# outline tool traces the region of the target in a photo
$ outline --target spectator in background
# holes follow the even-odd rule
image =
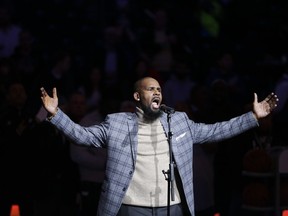
[[[190,75],[191,71],[187,63],[185,62],[176,62],[169,79],[163,84],[163,95],[165,99],[164,102],[169,106],[175,107],[178,102],[187,102],[189,98],[192,87],[196,84],[191,80]]]
[[[80,179],[77,165],[71,158],[70,152],[71,144],[70,140],[66,139],[60,132],[45,121],[43,121],[48,114],[41,107],[37,117],[39,122],[36,128],[35,126],[33,139],[35,144],[34,152],[37,152],[35,161],[37,161],[37,166],[41,168],[37,173],[35,179],[37,182],[36,187],[35,206],[36,216],[78,216],[79,210],[79,188]],[[73,92],[67,97],[67,101],[61,101],[60,105],[71,118],[78,122],[86,112],[85,107],[86,102],[81,94]]]
[[[245,83],[242,76],[239,72],[237,68],[236,61],[233,52],[229,50],[223,50],[225,51],[220,51],[216,53],[216,57],[213,63],[209,66],[208,71],[208,73],[205,79],[205,84],[206,84],[208,88],[213,88],[215,82],[218,83],[222,82],[226,85],[229,90],[229,95],[233,94],[234,98],[229,98],[234,102],[230,104],[232,104],[236,103],[240,106],[244,103],[243,99],[247,98],[248,90],[246,85],[245,87]],[[235,101],[232,100],[235,98]]]
[[[1,100],[0,108],[0,110],[6,101],[6,93],[7,89],[6,89],[9,84],[13,78],[14,76],[14,74],[12,70],[11,62],[9,58],[1,58],[0,61],[0,102]]]
[[[84,79],[82,84],[80,85],[79,90],[81,92],[86,96],[87,106],[87,110],[89,111],[98,110],[100,107],[100,102],[103,96],[103,88],[104,90],[103,81],[103,74],[101,70],[98,66],[93,66],[89,69],[88,74],[84,74]]]
[[[241,141],[243,141],[241,136],[235,136],[235,137],[215,143],[214,153],[213,157],[214,157],[213,165],[214,171],[215,205],[216,211],[220,213],[220,215],[226,216],[231,215],[235,216],[240,214],[241,207],[241,203],[239,199],[241,195],[240,191],[242,190],[241,185],[242,163],[242,159],[247,146]],[[230,102],[239,97],[235,92],[231,90],[231,86],[223,79],[219,79],[214,81],[209,89],[209,94],[207,108],[205,118],[205,122],[209,124],[230,119],[232,117],[240,114],[246,111],[243,104]]]
[[[203,38],[209,39],[212,41],[211,39],[217,39],[220,35],[221,26],[221,22],[223,18],[223,10],[222,6],[219,1],[215,0],[200,0],[199,3],[199,18],[201,26],[201,34]]]
[[[70,154],[72,161],[76,163],[79,171],[80,182],[79,189],[80,199],[79,214],[82,216],[96,216],[97,214],[98,203],[100,198],[102,182],[103,182],[105,174],[106,159],[107,155],[106,150],[104,149],[93,148],[85,146],[81,146],[71,143],[70,146]],[[99,110],[94,107],[94,111],[88,112],[88,102],[84,94],[76,92],[71,95],[69,102],[69,105],[66,110],[70,115],[73,119],[81,125],[87,127],[92,125],[99,124],[103,119],[102,115],[100,114]]]
[[[76,79],[76,75],[73,67],[74,59],[71,51],[64,48],[60,48],[56,50],[51,54],[51,58],[49,60],[49,65],[40,72],[36,78],[33,84],[33,89],[39,87],[40,83],[45,83],[48,89],[52,89],[54,85],[63,91],[59,97],[63,106],[68,99],[68,96],[78,88],[78,84]]]
[[[143,21],[142,27],[137,26],[137,38],[142,56],[149,60],[151,67],[155,70],[161,75],[161,79],[166,80],[168,79],[175,60],[175,54],[179,54],[174,52],[175,47],[179,48],[183,44],[179,44],[178,36],[171,19],[171,15],[168,11],[164,4],[157,5],[157,3],[153,6],[154,2],[149,4],[145,2],[146,6],[142,6],[146,9],[143,11],[139,11],[139,14],[143,16],[140,22]]]
[[[206,85],[198,83],[196,83],[192,88],[190,92],[188,101],[187,102],[189,107],[191,111],[191,119],[192,119],[196,122],[206,122],[207,120],[206,118],[208,117],[207,114],[209,99],[209,91]]]
[[[6,96],[4,105],[1,110],[0,119],[0,138],[1,142],[0,147],[0,170],[1,174],[0,183],[0,216],[10,216],[10,212],[12,205],[16,204],[20,207],[21,216],[34,216],[34,199],[35,185],[40,183],[34,180],[40,169],[35,163],[35,146],[33,145],[34,129],[36,124],[34,116],[28,103],[28,97],[25,87],[21,81],[13,80],[8,83],[6,87]]]
[[[151,55],[151,59],[153,68],[162,74],[160,75],[166,80],[169,76],[171,72],[173,65],[175,62],[175,57],[173,51],[172,46],[177,40],[177,35],[172,28],[170,20],[169,14],[164,8],[160,8],[155,10],[155,11],[151,16],[152,20],[153,20],[152,24],[152,28],[150,32],[150,36],[151,44],[150,46],[152,46],[154,51]]]
[[[19,43],[19,35],[22,30],[22,27],[14,22],[12,19],[12,12],[9,7],[4,5],[0,5],[0,58],[7,57],[11,57]]]
[[[203,145],[194,145],[194,161],[193,165],[194,171],[194,183],[195,187],[194,191],[195,201],[195,216],[214,216],[216,212],[215,207],[215,196],[214,173],[214,160],[217,149],[217,145],[211,144],[205,144]]]
[[[214,159],[217,148],[217,145],[207,143],[202,145],[193,145],[193,169],[194,189],[195,211],[195,216],[214,216],[215,212],[215,204],[214,173]],[[187,102],[178,102],[175,107],[175,110],[185,112],[189,118],[194,120],[196,122],[200,122],[206,120],[202,118],[205,111],[204,107],[205,101],[205,89],[201,88],[202,86],[198,85],[197,87],[195,86],[191,92],[190,100]],[[201,112],[197,109],[202,108]],[[193,107],[191,107],[191,103],[193,103]]]
[[[34,80],[37,76],[38,68],[42,62],[43,64],[42,54],[40,51],[39,47],[37,47],[36,42],[34,36],[31,31],[27,29],[23,29],[19,34],[19,44],[15,47],[12,57],[11,55],[11,60],[13,68],[13,69],[18,77],[20,77],[27,86],[28,87],[30,87],[31,80]]]
[[[159,82],[162,84],[161,74],[152,67],[151,63],[148,58],[143,57],[138,59],[135,64],[135,73],[133,74],[134,76],[134,81],[144,77],[147,76],[149,76],[159,79]]]
[[[234,91],[238,90],[236,88],[239,81],[239,78],[236,70],[234,57],[230,51],[220,51],[218,54],[217,52],[215,57],[216,57],[214,61],[208,70],[208,72],[207,77],[205,81],[207,85],[208,86],[209,86],[216,80],[224,80]]]
[[[134,42],[127,36],[127,32],[123,26],[116,24],[106,26],[103,30],[103,38],[102,42],[99,46],[95,47],[94,53],[92,54],[93,62],[96,62],[100,69],[103,73],[103,78],[105,90],[104,94],[106,94],[106,89],[110,91],[117,91],[121,99],[127,96],[129,82],[132,77],[132,68],[134,64],[134,58],[137,57],[137,53],[134,48]]]
[[[133,101],[127,100],[125,100],[121,102],[119,111],[122,112],[133,112],[131,113],[135,112],[135,103]]]
[[[287,56],[283,56],[284,60],[283,65],[282,64],[283,69],[282,73],[280,77],[277,81],[274,88],[275,93],[279,94],[279,105],[275,110],[275,112],[273,116],[273,138],[274,136],[273,142],[275,145],[286,146],[288,145],[288,139],[287,135],[288,127],[288,69]]]

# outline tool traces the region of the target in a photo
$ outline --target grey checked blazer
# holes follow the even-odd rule
[[[103,216],[116,216],[118,212],[134,172],[137,153],[137,144],[138,118],[135,113],[117,113],[108,115],[102,123],[98,125],[87,127],[83,127],[70,120],[67,115],[59,109],[56,115],[49,121],[54,125],[76,144],[107,148],[108,155],[106,169],[106,175],[103,184],[101,196],[98,211],[98,215]],[[171,117],[172,149],[178,171],[184,188],[184,192],[191,215],[194,216],[193,174],[192,168],[193,144],[199,143],[220,141],[239,134],[252,128],[258,126],[258,122],[251,112],[242,115],[227,121],[211,124],[196,123],[190,120],[185,112],[175,112]],[[167,115],[164,113],[160,120],[162,124],[167,137],[168,128]]]

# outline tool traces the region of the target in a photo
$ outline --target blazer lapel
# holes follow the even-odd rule
[[[169,128],[167,114],[163,114],[160,120],[161,123],[163,127],[165,134],[167,138],[167,141],[169,137],[168,136]],[[175,139],[175,138],[173,134],[173,129],[172,124],[173,126],[173,121],[174,120],[170,119],[171,121],[171,126],[170,124],[171,129],[170,127],[172,133],[171,144],[173,153],[176,154],[178,153],[177,144],[176,146],[174,142],[176,142]]]
[[[128,129],[129,133],[130,145],[131,153],[134,167],[135,167],[137,151],[138,143],[138,135],[137,137],[138,131],[138,122],[136,114],[135,114],[128,117]]]
[[[168,138],[168,133],[169,129],[168,126],[167,115],[165,114],[164,113],[161,117],[160,121],[163,127],[166,137]]]

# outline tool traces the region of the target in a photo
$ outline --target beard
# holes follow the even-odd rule
[[[149,121],[154,121],[160,117],[161,117],[163,113],[160,109],[156,111],[152,110],[149,106],[142,106],[142,109],[144,113],[144,120]]]

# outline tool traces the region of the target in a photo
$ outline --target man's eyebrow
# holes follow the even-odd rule
[[[154,89],[161,90],[161,87],[149,86],[147,87],[146,87],[143,89],[149,90]]]

